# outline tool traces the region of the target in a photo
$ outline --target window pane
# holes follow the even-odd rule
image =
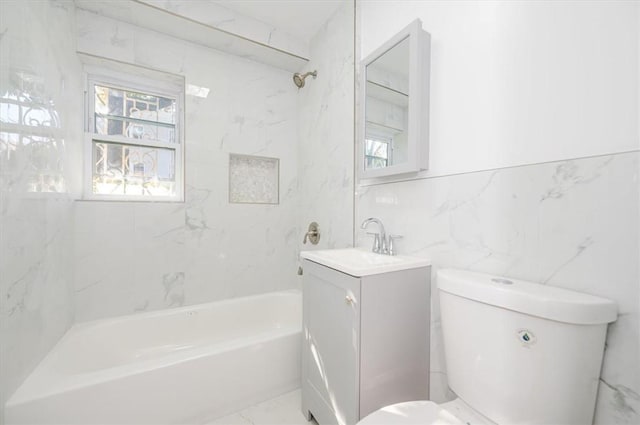
[[[96,134],[117,135],[131,138],[156,140],[171,143],[176,143],[175,127],[176,119],[176,100],[155,95],[103,86],[95,85],[94,90],[95,130]]]
[[[96,133],[103,135],[115,135],[122,136],[134,139],[145,140],[154,140],[169,143],[176,143],[175,132],[175,128],[173,125],[169,126],[158,124],[128,120],[124,118],[112,116],[100,116],[96,113],[95,122]]]
[[[366,156],[372,156],[381,158],[386,159],[388,158],[388,150],[389,144],[386,142],[377,140],[373,140],[367,139],[366,142]]]
[[[383,168],[388,166],[390,154],[390,141],[376,140],[372,138],[367,138],[365,141],[365,167],[368,169]]]
[[[176,196],[176,159],[175,150],[171,149],[94,141],[93,146],[93,194],[104,194],[150,196]]]

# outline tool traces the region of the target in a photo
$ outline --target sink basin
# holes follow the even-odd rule
[[[428,266],[432,263],[427,259],[407,256],[392,256],[377,254],[363,248],[348,248],[344,249],[336,249],[309,251],[301,251],[300,257],[356,277],[359,277],[391,272]]]

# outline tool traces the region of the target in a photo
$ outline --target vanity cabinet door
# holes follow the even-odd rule
[[[311,413],[320,424],[355,424],[359,418],[359,337],[360,315],[359,309],[360,289],[360,279],[345,274],[309,261],[304,260],[303,295],[303,334],[302,397],[303,411]]]

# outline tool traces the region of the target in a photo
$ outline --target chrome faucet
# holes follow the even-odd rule
[[[385,229],[383,223],[379,219],[371,217],[364,220],[361,225],[361,229],[366,229],[370,223],[376,223],[379,229],[379,233],[369,232],[366,233],[374,236],[374,240],[372,248],[372,252],[392,256],[396,255],[394,240],[402,238],[400,235],[386,235]]]
[[[368,233],[374,235],[374,243],[372,249],[373,252],[383,254],[389,254],[387,246],[387,239],[385,229],[383,223],[379,219],[371,217],[364,220],[361,225],[361,229],[366,229],[370,223],[376,223],[379,229],[379,233]]]

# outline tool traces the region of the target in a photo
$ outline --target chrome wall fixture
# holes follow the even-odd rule
[[[303,244],[307,244],[307,240],[308,241],[312,243],[310,244],[317,245],[320,239],[320,235],[319,226],[317,222],[312,222],[309,224],[308,231],[304,234]]]
[[[303,88],[305,85],[305,80],[309,75],[313,76],[314,79],[317,78],[317,70],[315,70],[303,74],[299,73],[295,73],[293,76],[293,80],[295,85],[299,88]]]
[[[364,220],[361,225],[361,229],[366,229],[370,223],[374,223],[378,225],[379,230],[377,233],[367,232],[367,234],[374,236],[374,242],[372,248],[372,252],[385,255],[396,256],[396,251],[394,241],[403,237],[400,235],[387,235],[383,223],[377,218],[372,217]]]

